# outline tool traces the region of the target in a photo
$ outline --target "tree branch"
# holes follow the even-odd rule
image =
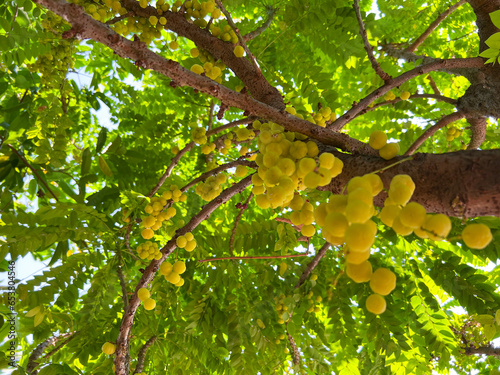
[[[207,77],[195,74],[184,68],[178,63],[164,58],[147,49],[144,43],[136,41],[132,42],[122,37],[106,26],[90,17],[80,6],[68,3],[63,0],[32,0],[35,2],[51,10],[73,25],[73,29],[66,33],[64,37],[90,38],[109,47],[123,58],[129,58],[135,61],[137,65],[147,69],[151,69],[174,80],[178,86],[189,86],[199,91],[219,99],[226,104],[232,106],[246,110],[251,114],[280,124],[290,131],[301,133],[329,145],[357,154],[376,155],[376,151],[364,143],[343,134],[318,126],[307,121],[291,115],[284,111],[284,105],[280,106],[263,96],[261,102],[245,94],[239,93],[215,82]],[[172,25],[181,23],[185,26],[193,27],[197,29],[195,34],[207,32],[189,23],[185,24],[186,20],[181,16],[170,12],[166,12],[162,15],[167,17],[172,30],[175,31]],[[133,0],[121,0],[128,4],[132,3],[139,13],[145,13],[150,7],[143,9]],[[210,37],[206,42],[224,43],[218,39]],[[251,63],[244,59],[238,59],[249,62],[247,68],[252,72]],[[272,103],[274,107],[264,102]],[[202,38],[208,38],[205,34]],[[224,51],[227,50],[225,43]],[[235,59],[234,53],[230,51]]]
[[[318,264],[321,259],[326,253],[329,248],[330,248],[331,244],[327,242],[325,242],[325,244],[320,248],[318,252],[303,272],[299,279],[299,280],[295,286],[295,288],[299,288],[305,281],[309,276],[314,269]]]
[[[124,311],[126,311],[128,307],[128,297],[127,288],[126,284],[125,277],[122,270],[123,259],[121,251],[121,250],[118,245],[117,247],[117,251],[116,251],[118,258],[118,262],[116,272],[117,270],[117,275],[119,279],[122,291],[122,297],[124,305]]]
[[[289,332],[287,332],[288,342],[289,340],[290,345],[292,348],[292,353],[293,363],[294,365],[298,365],[300,361],[300,354],[295,341]]]
[[[419,37],[405,50],[408,52],[414,52],[425,40],[439,25],[446,18],[459,7],[467,2],[467,0],[461,0],[456,3],[440,14]]]
[[[273,20],[275,14],[278,9],[276,8],[272,8],[272,7],[268,9],[268,17],[267,19],[260,27],[253,31],[243,36],[243,41],[246,42],[252,40],[257,37],[268,28],[271,24]]]
[[[251,175],[250,175],[222,192],[219,196],[207,204],[183,227],[177,230],[176,234],[167,243],[161,250],[162,254],[162,258],[158,260],[152,260],[144,272],[129,302],[129,308],[124,314],[117,340],[117,345],[114,363],[116,368],[116,375],[128,375],[128,362],[130,346],[130,336],[135,314],[140,303],[137,293],[140,288],[147,287],[158,270],[160,266],[171,253],[175,250],[177,237],[193,230],[203,221],[207,219],[215,209],[219,207],[225,203],[235,195],[246,189],[251,183]]]
[[[137,364],[133,374],[137,374],[142,372],[144,368],[145,359],[146,353],[149,347],[157,340],[157,336],[152,336],[143,346],[140,350],[138,354],[137,360]]]
[[[34,369],[40,365],[36,362],[38,358],[40,358],[47,347],[51,346],[55,346],[56,343],[61,339],[71,336],[70,339],[66,340],[62,345],[50,352],[44,357],[47,358],[54,354],[59,349],[73,338],[77,332],[68,333],[64,333],[58,336],[53,336],[47,339],[38,345],[33,351],[28,360],[26,369],[26,373],[30,375],[35,375],[39,372]]]
[[[287,258],[302,257],[307,256],[307,252],[303,254],[282,255],[268,256],[238,256],[224,257],[212,258],[200,260],[197,262],[207,262],[223,260],[236,260],[257,259],[276,259]]]
[[[233,254],[234,240],[235,238],[236,230],[243,214],[246,209],[248,208],[248,204],[251,199],[252,199],[254,193],[250,193],[248,197],[243,204],[240,203],[236,205],[238,209],[239,207],[239,212],[235,219],[233,228],[231,232],[231,236],[229,242],[229,252],[232,256]]]
[[[436,95],[441,95],[441,93],[436,83],[430,74],[427,76],[427,80],[429,81],[431,87]]]
[[[467,148],[468,150],[478,149],[484,141],[486,137],[487,121],[487,117],[483,117],[479,118],[469,118],[468,121],[471,126],[471,139]]]
[[[466,117],[466,113],[458,111],[445,116],[439,120],[436,124],[427,129],[409,148],[404,154],[403,156],[408,156],[413,154],[424,142],[424,141],[430,137],[438,130],[453,122]]]
[[[427,94],[415,94],[411,95],[408,99],[416,99],[423,98],[434,99],[440,101],[446,102],[453,105],[457,105],[458,101],[455,99],[440,95],[432,94]],[[403,101],[400,97],[395,99],[381,102],[369,107],[362,111],[359,115],[361,115],[367,112],[372,111],[378,108],[383,106],[397,103]]]
[[[368,107],[371,102],[384,95],[392,89],[415,77],[434,71],[446,70],[452,68],[480,68],[484,65],[483,58],[468,58],[466,59],[460,59],[438,60],[429,64],[422,65],[404,73],[393,79],[388,83],[372,92],[364,98],[343,115],[331,124],[330,128],[336,131],[340,131],[343,127],[364,110]]]
[[[471,347],[466,347],[465,350],[465,354],[468,355],[476,355],[474,354],[493,356],[500,356],[500,348],[496,348],[491,346],[487,346],[485,347],[477,347],[479,348]]]
[[[393,78],[385,72],[380,66],[377,61],[373,53],[373,50],[368,40],[367,34],[362,18],[359,5],[359,0],[354,0],[353,7],[355,11],[359,26],[360,30],[360,34],[363,40],[365,49],[367,53],[369,61],[371,62],[372,67],[376,73],[378,75],[386,82]]]

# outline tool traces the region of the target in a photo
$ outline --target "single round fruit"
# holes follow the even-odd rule
[[[371,277],[370,282],[370,287],[373,292],[384,296],[388,294],[393,291],[396,285],[396,275],[390,270],[386,268],[379,268],[374,271]]]
[[[142,230],[141,234],[144,239],[150,239],[154,236],[154,232],[153,230],[149,228],[146,228]]]
[[[388,160],[389,160],[397,156],[400,150],[399,144],[395,143],[388,143],[379,150],[379,154],[383,159]]]
[[[236,46],[234,49],[234,54],[235,56],[240,58],[244,56],[244,52],[245,52],[244,48],[241,46]]]
[[[178,283],[181,279],[181,276],[176,272],[172,271],[171,273],[166,276],[165,277],[166,280],[173,284],[174,284]]]
[[[181,274],[185,272],[186,271],[186,267],[184,262],[182,261],[178,261],[173,264],[173,266],[172,271],[178,273],[176,274]]]
[[[428,232],[429,238],[433,240],[438,241],[445,239],[448,235],[451,229],[451,222],[448,216],[441,214],[437,214],[435,215],[428,215],[424,224],[422,228],[423,229]]]
[[[351,264],[358,265],[362,263],[367,260],[370,256],[371,252],[369,250],[362,252],[353,252],[347,249],[344,253],[346,262]]]
[[[156,305],[156,301],[154,299],[150,298],[149,298],[144,301],[143,302],[144,307],[146,310],[150,310],[154,309]]]
[[[116,349],[116,347],[113,343],[109,342],[107,342],[103,344],[102,348],[102,352],[106,354],[106,355],[110,355],[114,353]]]
[[[381,314],[386,311],[386,302],[383,296],[376,294],[371,294],[366,300],[366,307],[368,311],[376,315]]]
[[[426,211],[424,207],[420,204],[415,202],[410,202],[404,207],[402,209],[399,215],[400,220],[402,224],[406,226],[414,229],[419,228],[425,223],[426,217]]]
[[[489,227],[484,224],[473,223],[466,226],[462,232],[462,238],[465,243],[469,248],[476,249],[484,249],[492,240],[492,235]]]
[[[357,265],[350,263],[346,263],[346,272],[347,276],[357,283],[360,283],[369,281],[372,275],[372,267],[371,263],[367,260],[366,260],[361,263]]]
[[[148,289],[146,288],[140,288],[138,291],[138,297],[143,303],[146,299],[150,298],[150,293]]]
[[[410,96],[411,95],[410,92],[406,91],[405,91],[401,93],[400,98],[403,100],[407,100]]]
[[[376,130],[371,133],[369,140],[369,144],[373,149],[378,150],[385,146],[387,143],[387,136],[385,132],[378,130]]]
[[[307,237],[311,237],[315,234],[316,230],[314,226],[315,225],[309,224],[305,224],[307,225],[303,225],[301,229],[301,234]]]
[[[390,227],[392,227],[394,220],[399,214],[401,210],[400,206],[394,205],[385,205],[382,209],[379,215],[380,220],[386,225]]]
[[[180,236],[176,239],[176,243],[179,248],[184,248],[187,244],[188,241],[185,236]]]
[[[348,227],[345,233],[345,242],[351,251],[356,252],[363,252],[369,250],[373,244],[375,239],[375,235],[370,225],[366,223],[354,223]]]
[[[413,193],[413,191],[405,184],[401,182],[393,183],[391,181],[391,185],[388,194],[389,197],[395,204],[404,206],[410,199]]]
[[[173,265],[169,262],[165,262],[161,264],[160,269],[160,273],[165,276],[171,273],[173,268]]]

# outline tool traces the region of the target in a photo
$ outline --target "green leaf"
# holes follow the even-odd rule
[[[107,128],[103,128],[105,127],[101,128],[100,132],[98,136],[96,147],[96,153],[100,153],[106,142],[108,132]]]
[[[492,22],[499,30],[500,28],[500,9],[489,14]]]
[[[91,155],[89,147],[88,147],[83,150],[82,155],[81,170],[81,174],[80,174],[82,177],[88,174],[90,170],[91,162]]]
[[[499,32],[490,36],[485,42],[485,44],[489,46],[491,48],[498,49],[496,50],[500,49],[500,32]]]

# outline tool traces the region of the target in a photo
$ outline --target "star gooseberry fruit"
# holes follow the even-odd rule
[[[116,349],[116,347],[113,343],[109,342],[107,342],[103,344],[102,348],[102,352],[106,354],[106,355],[110,355],[114,353]]]
[[[476,249],[483,249],[490,243],[492,239],[492,235],[489,227],[484,224],[474,223],[466,226],[462,232],[462,238],[465,243],[469,248]]]

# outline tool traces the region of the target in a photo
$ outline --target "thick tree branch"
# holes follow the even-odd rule
[[[115,375],[128,375],[128,362],[130,346],[130,336],[135,314],[140,303],[137,293],[140,288],[147,287],[158,270],[160,266],[171,253],[175,250],[177,237],[193,230],[203,221],[207,219],[213,211],[225,203],[235,195],[246,189],[251,183],[251,176],[248,176],[224,191],[216,198],[204,206],[185,226],[178,230],[175,235],[161,250],[162,254],[162,258],[158,260],[153,260],[145,270],[129,302],[129,308],[124,314],[117,340],[117,345],[114,363],[116,368]]]
[[[303,272],[299,279],[299,280],[295,286],[295,288],[299,288],[305,281],[307,278],[318,264],[321,259],[326,253],[327,251],[330,247],[330,243],[326,242],[319,250],[315,256],[311,261]]]
[[[439,25],[446,18],[460,6],[467,2],[466,0],[461,0],[456,3],[440,14],[429,26],[424,32],[424,33],[419,36],[406,50],[408,52],[414,52],[425,40]]]
[[[427,139],[432,136],[435,132],[453,122],[461,119],[467,116],[462,112],[456,112],[451,114],[447,115],[440,119],[437,123],[426,130],[409,148],[404,154],[404,156],[408,156],[413,154],[424,142]]]
[[[500,170],[500,149],[495,150],[470,150],[441,154],[415,154],[408,160],[395,165],[394,163],[407,158],[400,156],[387,161],[377,157],[348,155],[340,153],[335,153],[344,163],[343,173],[338,176],[327,186],[319,189],[330,191],[335,194],[341,194],[349,180],[353,177],[375,172],[391,166],[379,174],[383,182],[385,189],[389,189],[391,178],[398,174],[408,174],[416,183],[416,188],[411,200],[422,204],[426,209],[428,213],[442,213],[449,216],[458,217],[500,216],[500,174],[491,172]],[[388,193],[384,191],[374,198],[374,204],[382,208]]]
[[[46,355],[45,357],[48,358],[74,337],[77,332],[72,332],[70,333],[64,333],[58,336],[53,336],[47,339],[37,346],[33,351],[28,360],[26,369],[26,373],[30,375],[35,375],[39,372],[35,370],[39,365],[37,359],[41,357],[46,348],[51,346],[55,346],[58,341],[64,338],[70,337],[70,339],[66,340],[63,344]]]
[[[275,14],[278,9],[270,7],[268,10],[268,17],[264,23],[259,27],[253,31],[243,36],[243,41],[247,42],[257,37],[268,28],[271,24],[273,20]]]
[[[367,33],[363,22],[359,5],[359,0],[354,0],[353,7],[355,11],[360,30],[360,34],[362,38],[364,43],[364,47],[367,53],[369,61],[371,62],[372,67],[376,73],[382,80],[386,82],[390,80],[391,78],[380,66],[376,60],[374,55],[373,50],[368,40]]]
[[[371,102],[384,95],[392,89],[415,77],[431,72],[456,68],[481,68],[484,64],[482,58],[468,58],[466,59],[460,59],[438,60],[434,62],[420,66],[404,73],[393,79],[388,83],[372,92],[335,121],[331,124],[330,128],[336,131],[340,130],[355,117],[368,107]]]
[[[290,131],[299,132],[329,145],[357,154],[376,155],[375,151],[364,143],[343,134],[326,129],[291,115],[284,111],[284,105],[280,106],[263,96],[261,101],[254,99],[248,95],[239,93],[217,83],[209,78],[195,74],[184,68],[178,63],[164,58],[156,54],[147,48],[144,43],[136,41],[132,42],[116,33],[103,24],[93,19],[79,6],[67,3],[63,0],[33,0],[34,2],[43,6],[57,14],[73,25],[73,29],[67,33],[65,37],[78,37],[84,39],[90,38],[111,48],[120,56],[134,60],[138,66],[155,71],[172,79],[179,86],[189,86],[211,96],[219,99],[227,105],[243,109],[254,115],[280,124]],[[171,30],[178,32],[172,25],[181,24],[190,30],[194,25],[189,24],[185,25],[185,19],[174,13],[166,12],[162,15],[167,17]],[[145,10],[151,11],[150,7],[143,9],[133,0],[122,0],[122,2],[132,3],[134,8],[139,8],[142,16]],[[218,43],[225,43],[211,36],[204,35],[208,42]],[[197,28],[196,35],[207,31]],[[446,65],[446,59],[445,62],[432,67],[435,71],[440,64]],[[238,59],[246,61],[251,72],[251,63],[244,59]],[[178,33],[185,32],[184,28],[180,28]],[[272,103],[274,107],[264,102]],[[226,44],[223,51],[227,51]],[[234,53],[230,52],[235,59]]]
[[[468,150],[478,149],[484,141],[486,137],[487,119],[484,117],[480,118],[469,118],[468,121],[471,126],[471,139],[467,148]]]
[[[475,14],[477,18],[476,20],[476,24],[478,28],[478,33],[480,40],[479,53],[483,51],[489,47],[484,43],[489,37],[500,30],[494,26],[489,15],[490,13],[500,9],[500,0],[468,0],[468,2],[472,7]]]
[[[492,346],[487,346],[485,347],[477,347],[479,348],[471,347],[466,347],[465,350],[465,354],[468,355],[476,355],[474,354],[493,356],[500,356],[500,348],[496,348]]]

